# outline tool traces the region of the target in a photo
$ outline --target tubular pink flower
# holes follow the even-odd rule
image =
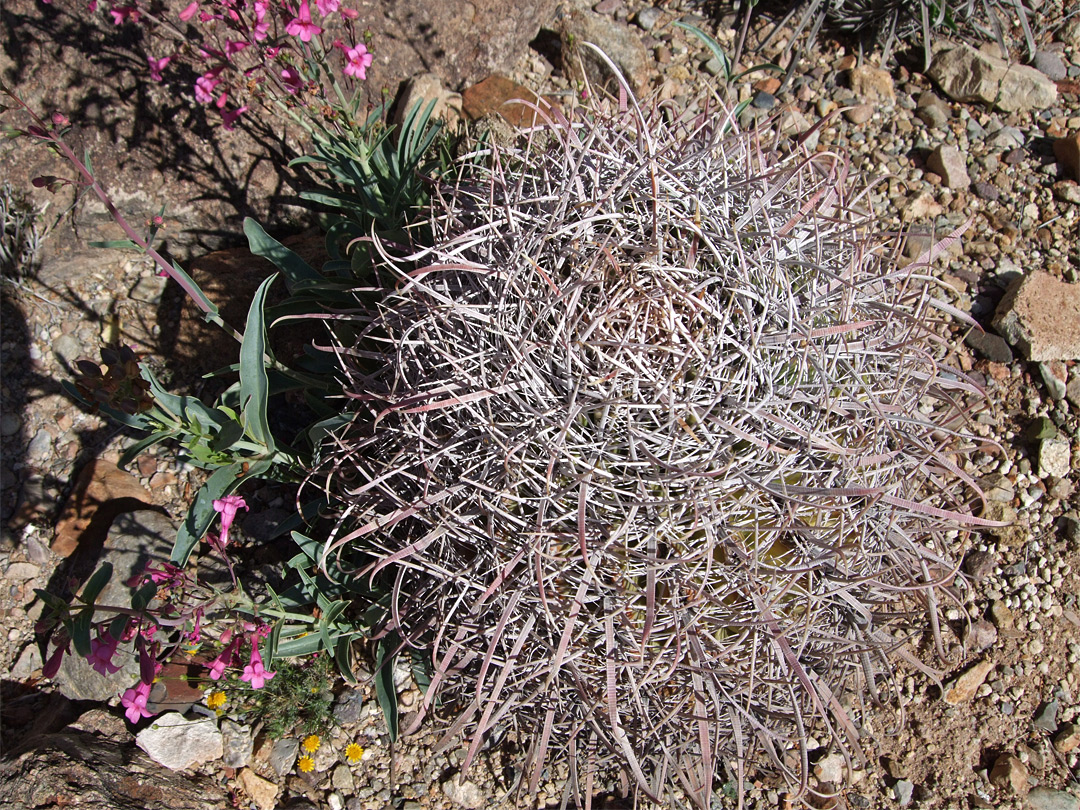
[[[327,16],[337,11],[340,5],[340,0],[316,0],[316,5],[320,15]]]
[[[273,678],[277,674],[274,672],[267,672],[264,667],[258,647],[258,641],[256,636],[252,640],[252,651],[249,664],[245,667],[240,679],[250,683],[253,689],[259,689],[263,687],[265,682]]]
[[[348,49],[346,52],[347,61],[344,70],[345,74],[361,80],[366,80],[366,71],[373,61],[373,55],[367,51],[366,47],[363,43],[359,43],[353,48]]]
[[[147,708],[147,703],[151,687],[150,683],[140,682],[136,687],[127,689],[121,697],[121,704],[128,710],[124,713],[130,722],[135,723],[143,718],[154,716]]]
[[[148,56],[148,61],[150,69],[150,75],[153,81],[160,82],[163,80],[162,70],[168,65],[173,56],[168,56],[157,59]]]
[[[315,36],[321,33],[323,29],[313,23],[308,0],[301,0],[298,15],[287,24],[286,31],[289,35],[299,37],[301,41],[307,43]]]
[[[128,21],[134,23],[139,21],[141,14],[136,6],[132,5],[128,6],[113,6],[108,13],[113,17],[115,25],[119,26]]]
[[[99,632],[98,637],[91,640],[91,653],[87,660],[93,669],[103,675],[107,676],[119,671],[121,667],[111,662],[117,650],[118,641],[106,632],[103,637]]]
[[[233,664],[234,656],[242,637],[238,637],[230,643],[228,643],[224,650],[213,660],[209,666],[211,679],[215,680],[219,680],[224,673],[225,669]]]
[[[226,546],[229,539],[228,534],[237,512],[241,508],[248,511],[248,507],[242,496],[234,495],[228,495],[221,499],[213,500],[212,507],[221,514],[221,531],[219,541],[222,548]],[[225,94],[223,94],[217,105],[220,110],[225,107]]]
[[[236,122],[242,114],[249,110],[248,106],[245,105],[235,110],[222,112],[223,124],[223,128],[227,130],[232,130],[235,126]]]
[[[179,13],[179,19],[186,22],[194,16],[199,9],[199,2],[192,2]]]
[[[217,78],[217,72],[216,70],[199,77],[195,83],[195,98],[199,103],[208,104],[215,100],[214,90],[221,80]]]
[[[290,93],[294,93],[301,89],[303,85],[303,81],[295,68],[291,67],[287,67],[281,71],[280,75],[283,82],[286,86]]]
[[[240,40],[227,40],[225,51],[226,57],[230,56],[243,50],[249,46],[248,42]]]

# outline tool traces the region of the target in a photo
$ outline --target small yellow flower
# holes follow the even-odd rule
[[[206,705],[210,708],[215,710],[223,706],[226,702],[226,696],[224,692],[220,691],[215,691],[206,696]]]
[[[318,735],[312,734],[305,738],[302,743],[303,750],[309,753],[313,753],[319,749],[321,741]]]
[[[364,753],[364,748],[355,743],[350,743],[345,750],[345,755],[350,764],[354,764],[360,761]]]
[[[314,768],[314,760],[309,756],[305,755],[300,757],[297,764],[299,771],[306,773],[311,772]]]

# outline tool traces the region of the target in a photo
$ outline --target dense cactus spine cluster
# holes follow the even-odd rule
[[[946,534],[978,523],[978,489],[950,455],[962,437],[965,401],[981,392],[944,361],[937,312],[918,263],[901,270],[892,262],[894,244],[873,239],[873,225],[842,157],[782,151],[737,129],[722,109],[682,121],[663,108],[642,112],[632,104],[613,111],[589,110],[568,120],[561,113],[507,147],[478,146],[432,196],[432,246],[402,257],[383,245],[373,288],[359,291],[357,311],[341,314],[358,337],[337,347],[353,419],[324,445],[320,472],[339,506],[340,523],[325,556],[360,545],[377,557],[363,573],[393,581],[391,630],[429,661],[431,678],[422,712],[445,723],[445,741],[468,740],[467,766],[488,736],[511,728],[528,744],[522,785],[535,792],[552,762],[569,762],[573,791],[588,796],[611,766],[622,771],[642,795],[660,800],[674,787],[707,808],[717,775],[759,758],[805,786],[807,734],[816,725],[841,748],[855,743],[858,721],[847,698],[888,690],[889,656],[915,617],[936,616],[936,589],[956,571]]]

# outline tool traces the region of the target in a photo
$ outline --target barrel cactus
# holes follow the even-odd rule
[[[425,247],[409,250],[371,240],[353,246],[375,258],[372,282],[356,292],[356,309],[336,314],[336,346],[351,420],[325,441],[317,473],[337,507],[339,526],[324,548],[327,560],[360,548],[370,557],[363,575],[391,582],[386,634],[425,663],[430,680],[420,716],[442,725],[445,744],[467,744],[466,768],[487,739],[511,733],[523,750],[522,787],[530,791],[568,772],[572,791],[587,796],[618,771],[642,796],[660,800],[676,791],[707,808],[718,777],[737,778],[754,762],[805,786],[809,732],[852,750],[859,722],[851,695],[878,697],[888,690],[891,651],[931,620],[981,496],[954,456],[976,386],[944,363],[943,316],[927,290],[926,262],[898,268],[894,241],[879,239],[844,159],[745,135],[722,108],[683,118],[666,109],[641,110],[631,102],[565,116],[556,109],[507,146],[481,142],[434,186]]]

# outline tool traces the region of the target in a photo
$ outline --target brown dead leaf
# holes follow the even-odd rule
[[[57,521],[55,535],[51,548],[58,555],[68,557],[82,544],[103,541],[115,517],[123,512],[158,508],[153,505],[151,494],[130,474],[118,468],[116,464],[97,458],[83,467],[79,474],[74,488]]]

